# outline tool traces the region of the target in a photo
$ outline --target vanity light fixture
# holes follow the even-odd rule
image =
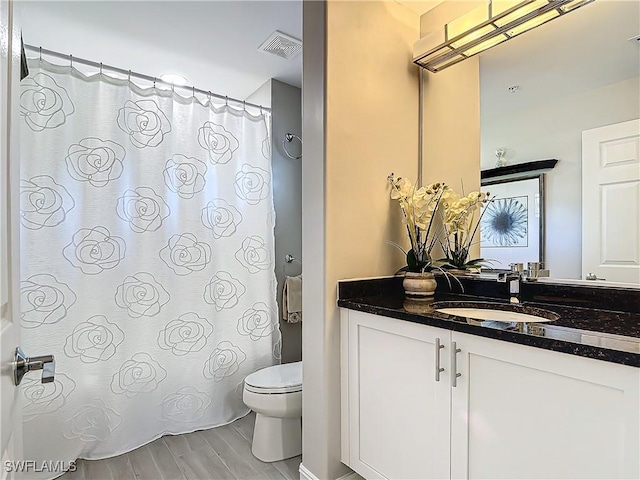
[[[434,73],[444,69],[560,16],[590,3],[595,0],[489,0],[487,5],[483,5],[444,25],[444,32],[435,32],[419,40],[414,47],[414,63]]]

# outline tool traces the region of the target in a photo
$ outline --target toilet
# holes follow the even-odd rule
[[[243,402],[256,413],[255,427],[252,444],[252,452],[255,457],[264,462],[273,462],[301,455],[302,447],[301,428],[302,406],[302,362],[296,362],[268,367],[257,371],[247,376],[244,381]]]

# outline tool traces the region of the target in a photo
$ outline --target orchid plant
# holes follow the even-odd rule
[[[443,183],[434,183],[425,187],[414,186],[411,181],[404,177],[397,177],[392,173],[388,178],[391,188],[391,199],[397,200],[403,213],[404,221],[407,230],[411,248],[408,252],[396,243],[388,242],[405,252],[407,264],[401,271],[418,272],[429,272],[436,269],[441,270],[440,262],[433,261],[431,254],[433,248],[438,242],[438,236],[435,231],[434,221],[437,217],[436,213],[442,201],[450,192],[450,188]]]
[[[439,260],[447,268],[454,268],[463,270],[473,268],[479,268],[491,262],[482,258],[468,259],[471,246],[475,244],[474,239],[479,228],[483,213],[482,206],[492,200],[489,193],[479,192],[472,192],[467,195],[460,195],[451,189],[442,202],[442,222],[444,230],[442,238],[438,240],[446,257]]]

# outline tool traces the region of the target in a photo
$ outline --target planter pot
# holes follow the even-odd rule
[[[435,310],[432,305],[435,301],[434,297],[432,296],[416,298],[406,296],[403,302],[403,307],[407,312],[426,315],[427,314],[432,314]]]
[[[403,285],[406,297],[415,299],[432,297],[434,296],[437,284],[433,274],[431,273],[421,273],[407,272],[403,281]]]

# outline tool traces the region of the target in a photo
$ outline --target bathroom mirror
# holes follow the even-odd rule
[[[506,165],[481,171],[481,190],[494,200],[487,204],[481,218],[480,256],[491,263],[491,270],[508,270],[511,263],[523,263],[536,262],[545,265],[545,213],[544,209],[545,189],[545,173],[557,166],[556,158],[513,165]],[[497,157],[500,162],[503,152],[499,149]]]
[[[480,54],[480,117],[481,171],[496,167],[496,150],[502,149],[508,166],[543,159],[559,159],[556,168],[546,174],[544,202],[540,206],[545,212],[540,248],[544,247],[544,262],[552,278],[584,284],[588,273],[595,272],[598,279],[640,285],[640,164],[638,158],[640,135],[633,134],[640,129],[633,121],[640,118],[640,42],[631,38],[640,34],[640,1],[597,1],[569,15],[544,25]],[[595,166],[620,165],[622,174],[605,186],[601,180],[607,175],[582,168],[587,158]],[[599,268],[608,263],[622,268],[623,274],[601,274]],[[510,192],[509,197],[524,197],[537,187],[523,184],[523,193]],[[583,253],[595,249],[594,261],[583,268]],[[605,135],[625,124],[626,131],[613,139]],[[530,252],[517,258],[519,262],[535,261]],[[592,206],[583,203],[583,192],[589,202],[596,199]],[[592,137],[602,139],[584,145]],[[496,256],[483,252],[489,259]]]

